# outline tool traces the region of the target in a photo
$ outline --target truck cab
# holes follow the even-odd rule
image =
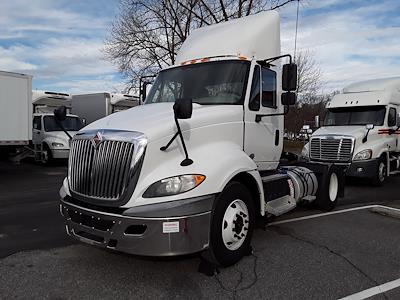
[[[347,169],[347,176],[369,179],[373,184],[378,186],[384,183],[386,177],[398,172],[400,164],[399,126],[400,92],[400,78],[390,78],[384,79],[372,80],[356,83],[344,88],[343,93],[335,95],[326,107],[327,111],[323,126],[312,135],[310,142],[302,152],[312,161],[323,162],[333,162],[344,165]]]
[[[65,106],[69,112],[71,105],[71,95],[64,93],[38,91],[33,91],[32,100],[34,113],[33,116],[33,128],[32,141],[35,153],[35,157],[45,163],[47,163],[54,159],[67,159],[69,156],[70,145],[69,144],[69,136],[64,131],[62,127],[72,136],[80,130],[83,126],[81,119],[77,115],[67,114],[66,119],[58,122],[53,114],[53,110],[61,105]]]
[[[164,69],[158,75],[143,105],[111,115],[90,124],[78,132],[72,140],[68,174],[60,190],[60,210],[65,219],[67,233],[74,238],[89,244],[129,253],[150,256],[168,256],[207,251],[217,264],[224,266],[232,265],[249,252],[251,238],[257,217],[280,215],[293,209],[300,201],[314,202],[322,209],[333,209],[342,193],[340,170],[329,164],[304,164],[300,166],[279,166],[283,145],[283,119],[289,105],[294,105],[297,70],[289,55],[280,55],[279,15],[275,12],[265,12],[259,14],[195,30],[183,44],[177,56],[175,65]],[[289,58],[289,64],[281,65],[280,60]]]

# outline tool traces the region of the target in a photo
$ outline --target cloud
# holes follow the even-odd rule
[[[392,12],[400,9],[400,3],[393,1],[382,1],[360,7],[361,1],[349,1],[347,6],[332,11],[320,6],[321,9],[309,8],[314,13],[306,12],[300,18],[298,40],[298,49],[310,49],[315,55],[315,59],[320,63],[326,90],[340,89],[352,82],[370,79],[396,76],[400,76],[400,29],[398,21],[400,16],[388,17]],[[285,51],[293,52],[295,19],[292,12],[286,11],[286,18],[287,22],[282,24],[282,41]],[[343,4],[345,2],[331,0],[331,5]],[[381,21],[386,18],[385,22]]]

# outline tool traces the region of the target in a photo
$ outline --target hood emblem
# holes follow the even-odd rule
[[[101,133],[99,132],[97,132],[95,136],[91,139],[91,144],[92,142],[93,147],[97,149],[99,145],[103,142],[103,137]]]

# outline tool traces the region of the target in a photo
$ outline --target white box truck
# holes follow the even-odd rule
[[[121,111],[139,105],[139,97],[133,95],[112,93],[105,92],[103,93],[97,93],[85,94],[73,95],[72,100],[72,113],[78,115],[85,120],[86,124],[89,124],[97,120],[107,116],[115,112]]]
[[[22,147],[29,144],[32,139],[32,76],[24,74],[15,73],[0,71],[0,150],[5,155],[11,152],[14,152],[16,148]]]
[[[42,161],[44,163],[49,163],[54,159],[68,159],[70,148],[69,143],[70,137],[83,127],[82,121],[78,116],[71,114],[67,114],[65,119],[58,123],[53,114],[54,109],[60,106],[66,107],[67,113],[71,108],[71,101],[72,97],[66,93],[43,91],[32,91],[32,102],[34,111],[33,118],[33,136],[32,141],[36,160]]]
[[[342,93],[335,95],[331,101],[326,105],[327,111],[323,126],[313,133],[309,143],[305,145],[302,155],[315,162],[332,162],[343,165],[347,169],[346,176],[363,178],[367,179],[377,186],[383,185],[386,177],[399,173],[400,165],[400,155],[399,132],[400,120],[399,116],[400,108],[400,77],[394,78],[371,80],[352,84],[345,88]]]
[[[88,125],[74,136],[70,153],[68,174],[60,190],[60,210],[65,219],[67,233],[78,240],[89,244],[134,254],[153,256],[167,256],[206,251],[215,263],[224,266],[232,265],[248,252],[257,217],[282,214],[296,207],[299,202],[315,202],[320,209],[332,209],[343,192],[341,169],[331,164],[317,163],[283,167],[280,162],[283,145],[283,119],[289,105],[294,105],[297,76],[296,64],[291,63],[280,66],[280,59],[289,57],[280,53],[280,28],[278,12],[264,12],[259,14],[195,30],[186,40],[178,54],[176,65],[166,68],[159,73],[143,105],[104,118]]]

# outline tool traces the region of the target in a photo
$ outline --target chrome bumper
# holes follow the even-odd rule
[[[188,215],[174,216],[168,216],[171,211],[171,205],[159,204],[147,205],[149,213],[144,212],[144,208],[139,206],[141,213],[147,217],[137,217],[135,212],[131,213],[129,209],[121,214],[103,212],[83,207],[61,200],[60,211],[66,222],[66,231],[70,236],[88,244],[132,254],[147,256],[169,256],[193,253],[201,251],[207,248],[209,244],[209,232],[211,217],[211,210]],[[213,206],[214,195],[207,198],[200,199],[202,208]],[[183,205],[183,213],[193,203],[193,199],[189,199],[188,205]],[[165,212],[166,217],[159,217],[162,212],[158,208],[166,208]],[[180,209],[176,205],[172,208],[175,213]],[[155,213],[156,217],[147,216]],[[203,205],[206,201],[212,204]],[[132,215],[124,215],[128,213]]]
[[[67,159],[69,156],[70,149],[53,149],[51,150],[53,158],[58,159]]]

